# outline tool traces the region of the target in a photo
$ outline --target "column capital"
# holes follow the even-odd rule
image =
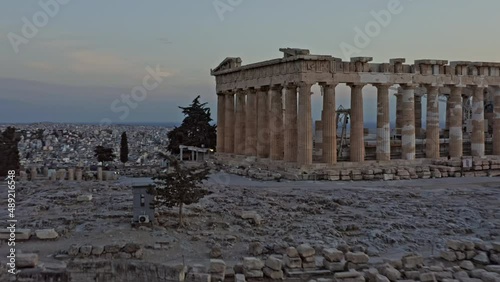
[[[382,89],[386,88],[389,89],[393,84],[377,83],[373,83],[372,86],[376,87],[378,89]]]
[[[419,84],[409,83],[407,84],[402,84],[400,85],[403,90],[413,90],[417,89],[420,85]]]
[[[312,87],[312,86],[314,83],[303,81],[298,82],[294,83],[299,87],[308,87],[306,86]]]
[[[282,87],[287,89],[296,88],[298,87],[296,83],[294,82],[286,82],[282,84]]]
[[[364,88],[364,86],[368,85],[364,83],[347,83],[346,85],[352,88],[359,87]]]
[[[275,85],[270,85],[269,88],[271,90],[279,90],[283,89],[283,85],[279,84],[273,84]]]
[[[225,91],[224,92],[223,90],[222,95],[230,96],[235,94],[236,92],[236,90],[227,90]]]
[[[339,84],[336,82],[319,82],[319,85],[323,87],[335,87]]]
[[[423,84],[423,88],[424,87],[428,90],[426,91],[430,91],[432,89],[439,90],[442,86],[443,88],[443,85],[427,84]]]

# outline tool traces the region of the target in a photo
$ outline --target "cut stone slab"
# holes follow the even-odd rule
[[[210,259],[210,262],[209,273],[225,273],[226,268],[226,264],[223,260],[217,259]]]
[[[259,270],[251,270],[245,269],[244,272],[244,276],[247,278],[262,278],[264,276],[263,271]]]
[[[441,254],[441,258],[447,261],[452,262],[456,261],[457,259],[456,253],[453,251],[442,251]]]
[[[488,265],[490,262],[488,256],[486,252],[479,252],[473,259],[472,257],[472,261],[479,264]]]
[[[41,230],[36,230],[35,233],[37,238],[43,240],[56,239],[60,236],[59,235],[54,229],[39,229]]]
[[[286,250],[286,255],[291,258],[298,258],[299,256],[299,254],[296,248],[294,247],[288,247]]]
[[[264,266],[264,262],[261,262],[263,261],[259,259],[254,257],[245,257],[243,260],[243,265],[245,270],[262,270],[262,269]],[[251,277],[246,275],[245,275],[247,277]]]
[[[346,261],[351,262],[357,264],[364,264],[368,263],[369,259],[368,255],[364,253],[360,252],[354,252],[356,253],[350,252],[349,252],[345,254],[345,257]]]
[[[328,249],[323,249],[323,254],[324,258],[330,262],[338,262],[342,261],[344,257],[344,253],[342,251],[332,248],[326,248]]]
[[[297,247],[297,250],[299,254],[302,258],[314,256],[315,254],[316,253],[314,248],[308,244],[302,244]]]
[[[281,260],[273,256],[271,256],[266,260],[265,265],[265,266],[273,270],[277,271],[281,271],[282,269],[282,265],[283,265]],[[264,270],[264,274],[266,274],[265,272]]]
[[[275,280],[281,280],[284,278],[284,274],[282,270],[275,270],[268,267],[264,267],[263,270],[263,272],[265,276]]]
[[[14,233],[15,233],[16,242],[18,240],[29,240],[31,236],[31,229],[16,229]],[[7,228],[3,228],[1,229],[0,230],[0,240],[7,240],[10,238],[11,232]]]
[[[257,225],[261,225],[262,221],[262,217],[255,211],[245,211],[241,213],[241,218],[244,219],[251,219],[254,224]]]
[[[19,268],[33,268],[37,266],[39,261],[39,259],[38,254],[30,253],[26,254],[17,254],[16,257],[16,267]]]
[[[92,201],[92,197],[93,198],[91,194],[86,194],[88,195],[80,195],[77,197],[77,201],[80,202],[87,202]]]
[[[286,266],[286,267],[294,269],[295,268],[301,268],[302,266],[302,261],[300,257],[288,257],[286,254],[284,257],[284,262]]]

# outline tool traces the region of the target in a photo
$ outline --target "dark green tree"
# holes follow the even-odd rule
[[[179,145],[193,146],[198,147],[215,148],[216,144],[216,125],[211,125],[212,120],[211,115],[211,110],[207,107],[207,103],[200,103],[198,95],[188,107],[179,107],[182,111],[185,117],[180,127],[176,127],[168,133],[169,143],[167,150],[175,154],[179,154]]]
[[[168,156],[171,166],[173,170],[164,175],[159,176],[154,178],[156,184],[152,192],[156,197],[155,206],[161,206],[170,207],[179,206],[179,227],[183,227],[185,226],[183,218],[183,206],[195,203],[210,193],[208,190],[202,187],[202,182],[208,178],[209,173],[209,169],[201,166],[193,167],[189,167],[181,166],[180,162],[175,158]]]
[[[128,163],[128,156],[129,152],[128,147],[128,142],[126,132],[123,132],[121,136],[120,151],[120,160],[124,165],[127,161]]]
[[[16,129],[13,127],[8,127],[5,131],[1,133],[0,138],[0,176],[7,176],[9,170],[14,170],[19,174],[20,164],[20,160],[19,156],[18,143],[20,140],[20,136],[16,133]]]
[[[115,156],[112,148],[108,148],[101,146],[96,146],[94,152],[94,156],[97,157],[98,162],[103,162],[101,163],[112,161],[114,160]]]

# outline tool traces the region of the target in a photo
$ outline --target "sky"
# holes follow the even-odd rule
[[[87,1],[65,0],[39,0],[34,1],[3,1],[0,13],[0,122],[179,122],[184,117],[177,107],[187,105],[198,95],[211,107],[215,120],[216,106],[215,79],[210,74],[210,69],[214,68],[226,57],[241,57],[244,64],[283,57],[278,48],[289,47],[310,49],[312,54],[331,55],[345,60],[349,59],[342,47],[347,44],[358,47],[353,56],[368,56],[374,58],[373,62],[387,62],[391,58],[406,58],[408,64],[417,59],[434,59],[500,62],[500,36],[496,36],[496,28],[500,27],[500,0],[442,0],[438,1],[424,0],[310,0],[161,0],[139,1],[129,0]],[[367,44],[355,45],[357,30],[364,30],[377,20],[376,16],[385,12],[391,16],[379,22],[380,29],[370,35]],[[376,116],[374,87],[365,87],[365,121],[375,121]],[[349,107],[349,89],[340,85],[337,89],[337,106]],[[321,96],[316,86],[313,98],[313,118],[320,119]],[[391,116],[394,121],[395,99],[391,97]],[[130,97],[133,92],[138,100],[124,102],[124,96]],[[396,2],[400,2],[396,9],[388,8]],[[145,78],[148,84],[147,91],[143,86]]]

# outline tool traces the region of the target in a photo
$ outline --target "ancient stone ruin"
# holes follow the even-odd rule
[[[227,58],[210,73],[216,77],[216,90],[218,97],[218,123],[217,150],[219,157],[253,157],[261,162],[284,164],[288,167],[314,168],[313,164],[321,163],[323,167],[342,168],[348,163],[354,163],[362,167],[367,160],[367,152],[370,148],[365,139],[363,108],[363,88],[368,85],[377,87],[377,125],[376,142],[373,146],[376,164],[390,164],[393,159],[403,160],[410,164],[418,159],[426,159],[429,163],[440,158],[459,159],[468,156],[479,162],[493,159],[500,154],[500,63],[434,60],[417,60],[412,64],[405,64],[405,59],[399,58],[391,59],[389,63],[371,63],[372,57],[353,57],[349,62],[327,55],[311,55],[308,49],[280,49],[285,55],[281,58],[245,65],[240,58]],[[343,83],[351,87],[349,161],[339,161],[338,150],[335,95],[336,86]],[[323,93],[321,158],[316,163],[313,158],[313,126],[311,100],[311,88],[316,82],[320,85]],[[440,96],[447,96],[447,127],[440,136],[439,105]],[[391,140],[390,110],[397,111],[396,127],[400,132],[400,140]],[[389,98],[389,88],[399,84],[397,96],[397,109],[390,109]],[[465,131],[463,104],[467,101],[471,105],[469,133]],[[427,110],[425,131],[422,127],[421,98],[427,94]],[[418,146],[422,147],[422,154],[418,154]]]

